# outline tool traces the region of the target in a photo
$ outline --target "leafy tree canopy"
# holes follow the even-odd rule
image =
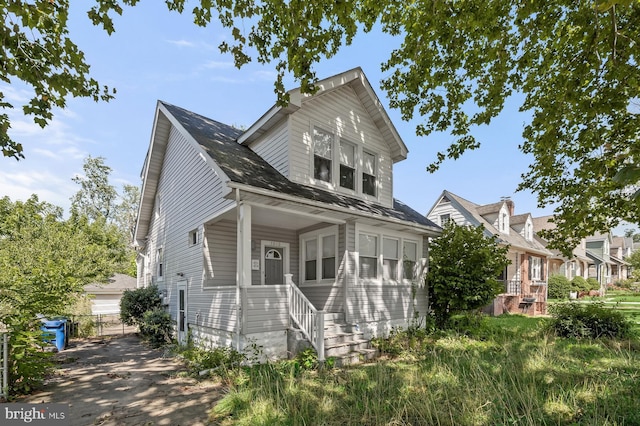
[[[274,87],[282,104],[288,102],[282,79],[289,73],[300,81],[302,92],[314,92],[314,64],[337,53],[342,45],[349,45],[357,34],[370,32],[374,27],[403,41],[380,67],[387,76],[381,83],[390,100],[390,107],[399,109],[406,120],[420,117],[416,132],[424,137],[435,131],[448,131],[457,139],[427,167],[434,172],[447,158],[454,159],[481,144],[470,133],[475,126],[487,124],[504,108],[505,100],[515,92],[525,95],[520,109],[532,117],[523,130],[522,152],[534,157],[518,188],[534,191],[540,207],[556,206],[556,228],[542,235],[568,254],[581,238],[616,226],[622,221],[640,224],[640,160],[638,98],[640,79],[637,56],[640,28],[640,0],[512,2],[501,0],[422,0],[402,2],[388,0],[318,1],[278,1],[198,0],[191,9],[196,25],[205,26],[216,19],[230,31],[234,41],[221,43],[220,50],[232,55],[238,68],[254,59],[261,63],[275,63],[278,74]],[[35,0],[18,2],[2,1],[5,25],[3,37],[2,80],[21,79],[34,87],[35,97],[22,109],[43,126],[51,117],[52,106],[64,107],[66,96],[84,96],[108,101],[114,94],[91,78],[82,54],[68,36],[67,23],[68,1]],[[113,14],[122,14],[124,6],[134,6],[138,0],[95,0],[87,16],[109,33],[114,32]],[[8,138],[9,119],[3,114],[0,119],[3,154],[15,158],[22,157],[22,145]],[[187,5],[186,0],[165,0],[169,9],[182,13]],[[12,108],[0,94],[0,106]]]
[[[98,221],[91,223],[83,216],[72,215],[69,219],[62,219],[62,209],[40,200],[34,195],[25,202],[13,202],[7,197],[0,199],[0,323],[11,325],[33,320],[38,313],[47,316],[61,315],[75,300],[74,296],[83,292],[86,284],[107,280],[126,259],[126,247],[117,229]]]
[[[430,246],[430,259],[427,280],[429,302],[437,323],[441,326],[445,325],[450,316],[457,313],[479,309],[487,305],[504,290],[497,278],[510,262],[507,258],[508,247],[499,245],[496,238],[484,236],[484,227],[459,226],[451,223],[445,227],[442,235],[434,240]]]

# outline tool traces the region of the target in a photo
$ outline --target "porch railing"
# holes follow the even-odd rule
[[[520,280],[511,280],[505,282],[505,293],[508,294],[513,294],[517,295],[521,294],[522,288],[522,284]]]
[[[290,316],[294,322],[302,331],[305,336],[311,343],[318,355],[318,362],[324,361],[324,322],[325,312],[317,310],[308,299],[293,282],[292,278],[292,274],[285,274],[287,284],[287,288],[289,303],[289,310]]]

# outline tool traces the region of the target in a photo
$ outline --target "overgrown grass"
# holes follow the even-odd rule
[[[640,383],[640,343],[635,341],[559,339],[548,334],[543,319],[512,315],[484,319],[470,333],[413,334],[405,337],[412,341],[400,355],[383,357],[376,362],[342,369],[307,370],[290,361],[237,369],[226,395],[210,412],[213,423],[224,425],[501,425],[509,424],[526,425],[621,425],[640,424],[640,401],[635,393]],[[394,337],[398,345],[403,334],[397,333]]]

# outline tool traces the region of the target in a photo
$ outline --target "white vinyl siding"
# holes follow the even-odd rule
[[[233,202],[223,197],[224,189],[223,182],[199,154],[199,150],[176,129],[172,127],[170,131],[162,168],[154,198],[162,201],[162,206],[157,215],[153,214],[149,225],[147,253],[151,254],[147,269],[155,276],[157,268],[155,256],[157,248],[163,249],[163,269],[164,281],[158,283],[159,289],[167,294],[170,304],[170,313],[175,320],[177,313],[177,302],[176,279],[188,279],[187,297],[189,306],[187,323],[218,329],[232,331],[235,326],[235,290],[226,296],[222,293],[203,290],[203,263],[202,246],[185,244],[185,236],[202,225],[217,213],[228,208]],[[200,313],[197,320],[196,313]],[[184,278],[177,275],[179,272]]]
[[[393,203],[392,194],[392,166],[391,155],[389,147],[382,137],[378,128],[366,111],[354,91],[349,87],[342,87],[338,89],[304,102],[302,108],[291,115],[290,153],[291,157],[289,178],[295,182],[307,185],[311,184],[313,177],[313,156],[314,152],[312,130],[315,126],[334,133],[337,138],[347,141],[357,146],[360,152],[365,150],[376,155],[377,167],[377,188],[376,201],[385,206],[392,207]],[[338,179],[334,179],[336,191],[340,189]],[[356,176],[357,186],[361,185],[361,176]],[[334,150],[339,148],[334,145]]]
[[[428,213],[427,218],[435,223],[439,224],[440,226],[444,226],[444,222],[441,218],[448,216],[448,220],[453,222],[457,225],[462,226],[474,225],[473,224],[470,219],[466,217],[459,211],[449,202],[444,202],[437,205]]]
[[[273,331],[286,330],[288,327],[289,314],[287,302],[287,290],[285,285],[276,285],[274,286],[253,286],[243,287],[241,291],[244,309],[243,311],[242,332],[244,334]]]
[[[211,225],[207,225],[205,234],[206,242],[205,250],[208,249],[210,265],[204,265],[207,269],[211,267],[211,271],[207,270],[204,287],[232,286],[236,286],[237,273],[236,269],[237,261],[236,249],[237,243],[237,238],[236,223],[229,221],[221,221]]]
[[[250,148],[277,170],[284,176],[288,176],[289,172],[289,168],[288,125],[288,121],[284,119],[267,132],[260,140],[250,146]]]

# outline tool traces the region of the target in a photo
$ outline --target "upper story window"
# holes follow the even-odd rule
[[[356,149],[355,145],[345,141],[341,141],[340,144],[340,176],[339,174],[340,181],[339,183],[341,187],[346,188],[351,190],[355,190],[355,181],[356,169],[355,165]]]
[[[439,220],[440,218],[440,225],[441,227],[445,227],[451,220],[450,214],[441,214]]]
[[[335,132],[329,131],[317,126],[312,126],[313,155],[313,178],[316,184],[330,190],[336,190],[349,194],[359,194],[372,197],[378,197],[378,180],[379,157],[375,154],[364,150],[361,145],[338,136]]]
[[[376,162],[376,157],[375,155],[365,151],[363,151],[363,161],[362,184],[362,193],[376,197],[376,173],[377,169]]]
[[[526,225],[525,232],[525,236],[526,240],[531,241],[533,238],[532,224],[529,222],[527,222]]]
[[[320,180],[331,183],[332,179],[331,169],[332,171],[332,155],[333,135],[334,134],[315,127],[313,129],[314,153],[314,178]]]
[[[501,215],[501,221],[500,228],[502,232],[506,232],[507,220],[507,214],[503,212]]]

